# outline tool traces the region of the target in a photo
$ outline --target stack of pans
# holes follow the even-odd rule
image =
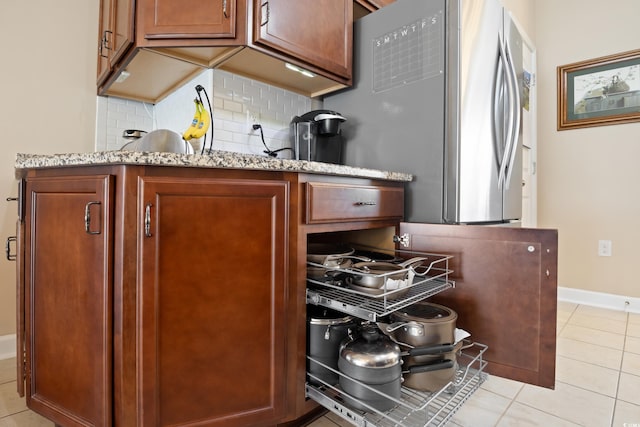
[[[418,356],[404,355],[403,360],[403,369],[408,370],[414,366],[423,366],[429,364],[447,367],[431,371],[405,374],[403,385],[407,387],[423,391],[438,391],[454,379],[457,368],[456,357],[462,346],[462,341],[454,345],[457,313],[449,308],[428,302],[422,301],[395,312],[390,315],[391,324],[379,324],[382,330],[392,338],[400,347],[404,354],[414,347],[426,347],[443,348],[441,353]],[[445,363],[450,361],[454,363]]]

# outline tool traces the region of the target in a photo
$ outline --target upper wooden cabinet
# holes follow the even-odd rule
[[[101,13],[99,26],[98,53],[98,73],[97,77],[98,85],[105,81],[110,72],[128,49],[132,45],[134,37],[133,30],[133,10],[134,6],[132,0],[101,0]]]
[[[266,3],[254,3],[254,43],[263,45],[276,49],[310,64],[315,64],[331,72],[346,78],[351,78],[352,31],[353,13],[352,3],[348,1],[325,0],[312,2],[313,8],[305,1],[292,2],[289,0],[270,0]],[[302,32],[301,25],[306,25],[306,29]]]
[[[193,0],[141,0],[136,3],[134,20],[135,41],[119,61],[105,62],[99,50],[98,93],[156,103],[206,68],[218,68],[308,96],[318,96],[352,85],[352,40],[353,0],[303,0],[292,2],[281,0],[260,1],[256,0],[209,0],[197,2]],[[285,67],[288,63],[310,72],[316,77],[309,77]],[[108,10],[103,5],[101,23]]]
[[[140,2],[141,19],[139,22],[145,39],[181,38],[185,39],[196,38],[234,38],[236,33],[236,2],[232,0],[212,0],[208,1],[192,0],[185,0],[178,2],[171,0],[145,0]]]

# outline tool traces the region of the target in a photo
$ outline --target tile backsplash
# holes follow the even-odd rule
[[[260,136],[260,131],[252,130],[252,124],[256,123],[262,126],[266,145],[272,150],[290,146],[289,137],[289,123],[294,116],[302,114],[312,109],[321,108],[319,101],[256,81],[220,70],[205,70],[195,78],[155,105],[111,97],[98,97],[97,103],[96,151],[118,150],[125,142],[122,137],[122,132],[126,129],[139,129],[149,131],[155,129],[169,129],[181,134],[189,125],[192,119],[195,107],[193,101],[196,96],[196,85],[203,86],[209,98],[213,112],[212,128],[213,132],[213,149],[264,155],[265,149]],[[283,158],[291,157],[291,151],[285,150],[278,155]],[[207,135],[206,148],[210,148],[211,128]],[[202,97],[206,104],[207,98],[203,92]]]

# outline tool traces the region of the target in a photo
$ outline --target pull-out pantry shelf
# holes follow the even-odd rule
[[[365,427],[437,427],[445,425],[468,398],[477,390],[488,376],[483,372],[487,362],[483,360],[483,354],[487,350],[487,346],[475,342],[471,347],[460,353],[457,358],[459,366],[457,370],[455,380],[436,392],[423,392],[403,387],[401,399],[397,400],[386,395],[387,399],[395,400],[396,406],[387,412],[381,412],[371,407],[369,411],[364,411],[352,408],[346,403],[339,385],[331,385],[325,382],[321,378],[308,374],[314,383],[306,383],[306,392],[307,396],[337,415],[356,426]],[[342,377],[343,374],[316,360],[309,357],[307,358]],[[362,406],[368,407],[365,403],[359,402]],[[362,386],[367,387],[364,383],[358,383]]]

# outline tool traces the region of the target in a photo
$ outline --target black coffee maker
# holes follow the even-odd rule
[[[341,134],[340,125],[347,119],[338,112],[327,110],[314,110],[299,116],[295,116],[290,123],[290,138],[295,155],[295,159],[338,164],[342,164],[342,149],[344,141]]]

